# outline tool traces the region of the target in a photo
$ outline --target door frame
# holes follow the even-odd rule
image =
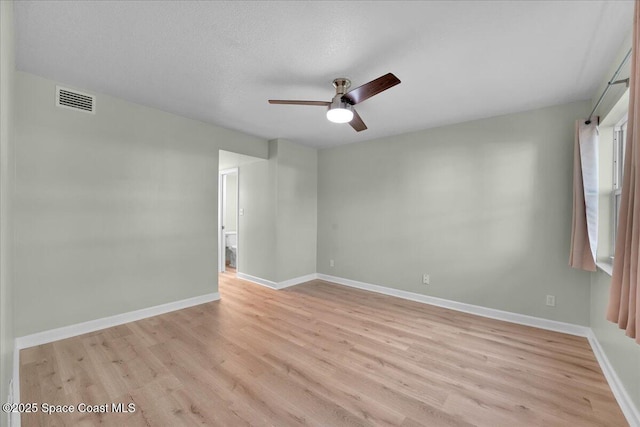
[[[226,202],[226,183],[227,175],[236,174],[237,179],[236,192],[236,239],[237,243],[236,256],[236,272],[239,268],[239,215],[239,167],[221,170],[219,171],[218,188],[218,272],[226,272],[226,267],[225,263],[226,259],[225,242],[225,235],[223,227],[224,214]]]

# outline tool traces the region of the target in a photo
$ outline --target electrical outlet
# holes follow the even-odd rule
[[[425,273],[424,275],[423,273],[423,284],[429,285],[430,283],[430,278],[429,274]]]
[[[555,305],[555,296],[553,295],[546,295],[546,305],[549,306],[554,307]]]
[[[335,263],[333,259],[331,259],[329,265],[330,263],[330,267],[334,267],[335,265]]]

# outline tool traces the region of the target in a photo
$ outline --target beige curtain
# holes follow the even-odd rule
[[[598,129],[595,119],[588,124],[583,119],[576,122],[574,153],[573,202],[572,232],[569,265],[574,268],[590,271],[596,271],[596,261],[598,210]]]
[[[613,273],[607,319],[618,324],[621,329],[625,329],[628,336],[634,338],[640,344],[640,335],[635,332],[640,329],[639,306],[640,300],[638,292],[640,244],[640,173],[637,168],[640,164],[640,92],[638,88],[640,73],[640,66],[637,50],[640,45],[640,31],[639,27],[640,7],[640,2],[636,1],[635,6],[632,47],[632,56],[630,80],[630,95],[623,183],[615,252]]]

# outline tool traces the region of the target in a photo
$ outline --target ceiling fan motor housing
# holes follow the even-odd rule
[[[337,78],[333,80],[333,84],[336,89],[336,96],[340,95],[341,96],[345,94],[347,90],[351,85],[351,83],[349,79],[345,78]]]

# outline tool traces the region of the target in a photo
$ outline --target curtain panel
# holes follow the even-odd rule
[[[637,50],[640,45],[640,31],[639,26],[640,2],[636,1],[634,16],[628,114],[625,160],[623,175],[623,182],[615,251],[613,272],[607,316],[608,320],[618,324],[620,328],[626,330],[626,335],[633,338],[640,344],[640,336],[637,332],[640,328],[638,287],[639,273],[638,269],[640,252],[640,175],[638,169],[640,162],[640,92],[638,86],[640,74],[640,66]]]
[[[577,120],[576,125],[574,152],[573,199],[572,234],[569,265],[574,268],[590,271],[596,271],[596,252],[598,235],[598,129],[595,120],[587,124],[582,120]]]

